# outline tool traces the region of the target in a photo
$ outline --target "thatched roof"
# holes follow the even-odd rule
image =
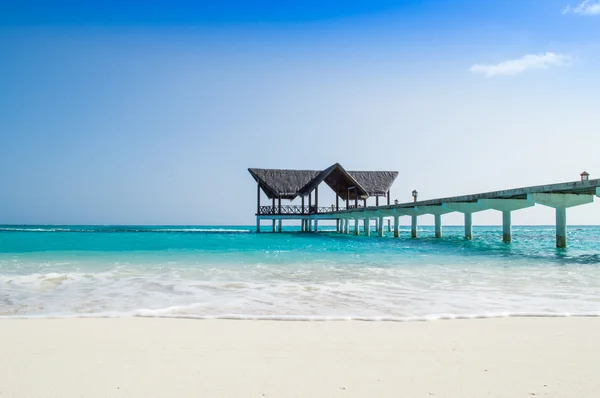
[[[265,169],[249,168],[249,172],[259,184],[269,198],[293,199],[297,197],[300,191],[319,175],[321,171],[307,170],[271,169]]]
[[[312,170],[266,169],[249,168],[249,172],[259,184],[269,198],[293,199],[299,196],[306,196],[316,188],[320,183],[324,182],[339,196],[345,201],[348,197],[351,201],[357,197],[362,199],[372,196],[382,196],[386,195],[399,172],[385,171],[360,171],[348,172],[339,164],[337,163],[322,171]]]
[[[367,192],[369,196],[386,196],[392,185],[399,173],[396,171],[347,171]]]
[[[323,171],[304,188],[298,193],[301,195],[306,195],[313,191],[321,182],[324,182],[344,200],[349,199],[356,199],[356,197],[363,199],[369,196],[368,192],[338,163],[336,163]]]

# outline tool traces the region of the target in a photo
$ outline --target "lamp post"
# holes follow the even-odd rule
[[[589,179],[589,172],[588,174],[585,170],[584,172],[580,174],[581,178],[581,181],[588,181]]]
[[[417,190],[413,190],[412,193],[412,195],[415,203],[417,200],[418,193]]]

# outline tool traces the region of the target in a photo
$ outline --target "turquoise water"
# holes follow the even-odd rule
[[[401,239],[343,235],[331,231],[314,234],[299,233],[296,228],[286,228],[283,234],[255,233],[253,227],[218,227],[0,226],[0,317],[153,316],[176,317],[263,319],[330,319],[409,320],[448,318],[541,315],[554,316],[581,315],[600,316],[600,227],[570,227],[568,249],[555,249],[554,227],[514,227],[512,245],[502,244],[500,227],[474,227],[474,241],[464,241],[461,227],[445,227],[443,240],[433,238],[433,227],[420,227],[418,239],[410,239],[408,229],[401,230]]]

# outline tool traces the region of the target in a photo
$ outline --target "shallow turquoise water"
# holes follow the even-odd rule
[[[401,239],[344,235],[328,232],[304,235],[289,227],[284,234],[254,233],[253,227],[184,227],[0,226],[0,317],[159,316],[288,319],[380,319],[399,320],[520,315],[600,315],[600,227],[570,227],[566,251],[554,248],[554,227],[514,227],[512,245],[501,243],[501,227],[474,227],[474,241],[464,241],[461,227],[445,227],[443,240],[433,238],[433,227],[420,227],[418,239],[410,239],[408,230],[401,230]]]

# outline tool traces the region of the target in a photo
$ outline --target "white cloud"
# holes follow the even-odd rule
[[[584,0],[578,5],[574,7],[568,5],[562,10],[563,14],[571,13],[590,16],[593,15],[600,15],[600,1]]]
[[[493,65],[486,65],[476,64],[470,67],[470,72],[481,73],[488,77],[499,75],[515,75],[530,69],[545,69],[551,66],[560,66],[570,62],[570,56],[549,52],[541,54],[529,54],[517,59],[504,61]]]

